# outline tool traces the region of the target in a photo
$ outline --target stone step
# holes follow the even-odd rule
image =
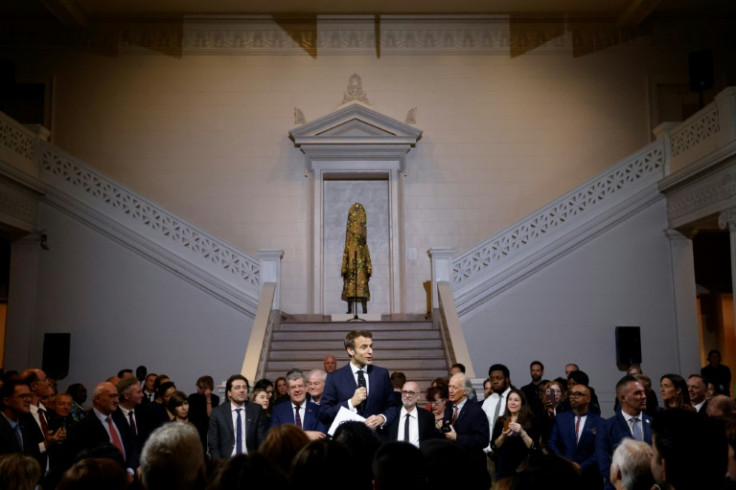
[[[408,369],[419,372],[424,369],[441,372],[438,376],[446,376],[448,372],[447,364],[445,358],[436,358],[434,359],[405,359],[385,360],[377,361],[377,364],[391,371],[400,371],[404,372]],[[266,365],[266,371],[277,371],[285,373],[294,368],[298,368],[304,370],[310,370],[324,367],[321,360],[298,359],[290,359],[288,360],[269,360]]]
[[[322,351],[322,357],[328,354],[336,355],[345,352],[343,340],[291,341],[283,341],[273,341],[271,344],[271,351],[280,350],[305,350]],[[412,349],[416,350],[433,349],[442,349],[443,345],[441,339],[425,340],[414,340],[407,339],[403,340],[395,340],[378,343],[374,343],[374,355],[390,349]],[[387,357],[389,356],[380,353],[380,357]]]
[[[320,315],[293,315],[286,319],[274,330],[268,350],[264,376],[272,380],[285,375],[287,371],[296,368],[306,371],[322,368],[325,355],[331,354],[337,358],[339,368],[350,361],[344,347],[344,336],[353,329],[370,330],[373,334],[376,364],[391,371],[403,371],[409,380],[417,382],[424,392],[435,378],[448,376],[448,367],[440,331],[432,326],[432,321],[425,321],[423,315],[395,315],[391,321],[371,322],[332,322]]]
[[[424,393],[434,379],[441,377],[447,377],[447,369],[438,370],[422,369],[406,369],[401,371],[407,376],[407,380],[417,382]],[[267,379],[274,380],[281,376],[285,376],[288,370],[274,369],[268,369],[265,376]],[[291,366],[301,369],[305,372],[315,368],[308,365],[300,365],[296,366]],[[389,370],[389,372],[393,372],[393,370]]]
[[[344,332],[338,331],[301,330],[297,331],[291,330],[287,331],[276,330],[273,334],[273,341],[288,340],[337,340],[343,343],[345,335]],[[409,330],[398,329],[394,330],[373,332],[373,338],[374,342],[378,342],[386,340],[415,339],[419,338],[424,339],[441,339],[440,331],[436,329],[416,330]]]
[[[440,345],[438,348],[417,350],[413,349],[398,349],[380,350],[380,359],[425,359],[432,358],[444,360],[444,351]],[[287,349],[283,350],[272,347],[269,358],[271,360],[322,360],[326,354],[324,350],[315,350]]]
[[[336,322],[290,322],[282,322],[276,331],[302,331],[306,330],[323,331],[335,331],[342,332],[343,336],[354,329],[368,330],[374,333],[379,331],[408,330],[427,330],[432,329],[432,322],[404,321],[378,322],[356,322],[352,323]]]

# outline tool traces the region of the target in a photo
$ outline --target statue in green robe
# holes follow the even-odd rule
[[[372,273],[372,268],[369,250],[367,245],[366,214],[363,204],[355,203],[349,207],[346,236],[341,272],[344,282],[341,299],[348,302],[348,314],[353,313],[354,303],[360,300],[364,313],[368,312],[366,304],[370,299],[369,280]]]

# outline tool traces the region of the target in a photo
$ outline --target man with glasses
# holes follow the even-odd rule
[[[568,393],[571,410],[558,413],[551,431],[547,446],[550,451],[571,461],[581,473],[586,484],[583,486],[587,489],[602,489],[602,481],[598,468],[595,447],[596,436],[602,422],[600,416],[589,411],[591,396],[590,388],[583,384],[575,384]]]
[[[417,406],[420,391],[417,383],[409,381],[402,386],[401,393],[401,399],[402,407],[397,418],[385,427],[383,431],[386,439],[393,441],[406,441],[418,447],[422,441],[439,436],[439,432],[435,429],[434,416],[428,411]]]
[[[31,420],[35,423],[29,424],[26,428],[38,442],[39,461],[44,474],[50,470],[50,464],[48,460],[48,452],[50,448],[63,442],[66,436],[66,431],[58,428],[54,431],[50,429],[51,421],[53,417],[53,411],[44,405],[41,400],[49,396],[51,388],[48,377],[42,369],[30,368],[21,373],[21,380],[29,386],[31,394],[30,409]]]
[[[34,423],[30,416],[30,407],[32,396],[31,391],[28,385],[18,380],[10,380],[0,388],[0,454],[21,453],[40,459],[40,454],[38,450],[38,440],[33,432],[29,431],[30,425]]]

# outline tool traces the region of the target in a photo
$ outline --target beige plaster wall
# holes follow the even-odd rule
[[[307,311],[307,228],[308,188],[303,157],[287,137],[294,126],[294,106],[302,109],[308,122],[338,109],[350,75],[359,73],[373,109],[404,122],[409,109],[417,107],[416,125],[425,132],[417,147],[409,153],[403,193],[404,201],[407,312],[424,312],[428,306],[423,282],[430,280],[428,247],[453,247],[459,254],[611,165],[649,141],[648,96],[650,77],[659,73],[687,73],[687,56],[671,49],[618,47],[575,58],[569,50],[533,52],[517,57],[496,54],[346,55],[193,55],[171,56],[141,49],[108,56],[77,51],[49,51],[16,58],[19,79],[53,79],[53,142],[175,213],[255,256],[259,248],[284,248],[282,306],[288,313]]]

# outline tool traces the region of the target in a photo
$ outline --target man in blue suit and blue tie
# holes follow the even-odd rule
[[[275,406],[273,412],[271,419],[271,427],[278,426],[284,424],[293,424],[303,430],[311,440],[317,440],[325,437],[326,428],[319,420],[320,406],[306,399],[307,390],[306,387],[307,383],[306,376],[300,371],[295,371],[286,376],[287,388],[290,399],[290,403],[282,403]]]
[[[591,398],[591,391],[585,384],[575,384],[569,392],[571,411],[565,411],[558,413],[551,431],[547,445],[549,450],[573,462],[582,475],[586,483],[584,488],[592,490],[602,488],[603,481],[600,475],[596,457],[595,446],[596,436],[602,422],[600,416],[588,411]]]
[[[384,368],[372,365],[373,359],[373,341],[371,331],[355,330],[347,334],[344,344],[351,361],[345,366],[328,374],[323,395],[320,404],[320,420],[326,427],[330,426],[340,408],[343,407],[365,417],[365,423],[368,427],[377,428],[391,422],[396,416],[398,409],[394,402],[393,389],[388,371]]]
[[[646,395],[643,387],[639,380],[633,376],[627,374],[616,384],[616,394],[622,410],[612,417],[604,421],[596,437],[596,453],[600,472],[605,482],[605,490],[614,489],[610,481],[610,468],[613,452],[622,439],[626,437],[652,444],[651,418],[644,413],[646,406]]]

